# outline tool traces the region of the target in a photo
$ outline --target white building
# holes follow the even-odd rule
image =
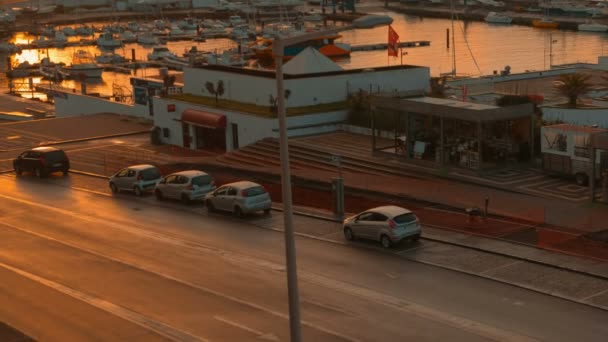
[[[90,101],[103,101],[92,97],[69,93],[55,99],[57,116],[79,115],[105,111],[145,117],[153,120],[163,143],[195,149],[216,149],[229,151],[268,137],[278,137],[278,121],[271,109],[270,97],[276,98],[276,80],[274,70],[258,70],[217,65],[208,65],[200,67],[184,67],[182,92],[188,96],[159,96],[163,87],[162,80],[132,79],[135,104],[127,106],[111,102],[107,104],[91,104]],[[430,68],[408,65],[348,70],[344,70],[312,48],[303,52],[284,65],[284,87],[289,94],[286,100],[286,109],[300,113],[288,117],[287,123],[289,136],[306,135],[334,131],[347,119],[348,113],[346,102],[349,95],[362,90],[385,94],[392,93],[419,92],[429,90]],[[224,94],[219,98],[224,102],[230,102],[233,106],[224,106],[241,110],[219,108],[214,106],[214,95],[209,93],[206,86],[207,81],[216,86],[222,81],[224,86]],[[199,102],[211,104],[205,107]]]

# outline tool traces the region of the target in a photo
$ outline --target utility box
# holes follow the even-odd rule
[[[332,179],[332,193],[334,201],[334,214],[339,218],[344,218],[344,185],[342,177],[337,177]]]

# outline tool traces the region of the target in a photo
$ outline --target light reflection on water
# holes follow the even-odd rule
[[[522,72],[526,70],[540,70],[549,68],[550,43],[550,34],[555,42],[552,47],[554,64],[578,62],[597,63],[597,56],[602,55],[608,34],[582,32],[536,29],[531,27],[512,25],[493,25],[480,22],[471,22],[455,21],[456,68],[458,73],[473,75],[490,74],[495,70],[501,70],[508,64],[513,72]],[[403,56],[403,64],[430,66],[432,76],[452,71],[452,54],[454,50],[446,48],[446,29],[451,29],[451,21],[446,19],[422,18],[388,12],[394,19],[393,27],[398,33],[402,41],[430,40],[432,46],[406,49],[407,55]],[[93,55],[101,54],[101,50],[94,46],[23,50],[21,54],[12,55],[13,64],[25,61],[35,63],[48,54],[53,62],[70,63],[72,54],[78,49],[84,49]],[[337,61],[344,68],[364,68],[400,64],[400,58],[388,58],[385,49],[376,51],[353,52],[351,58]],[[236,47],[236,43],[228,39],[209,39],[205,42],[181,41],[167,43],[167,47],[179,56],[186,50],[195,45],[199,50],[218,51]],[[342,42],[354,45],[378,43],[385,43],[387,38],[387,27],[380,27],[372,29],[342,32]],[[88,91],[111,95],[113,85],[130,88],[129,79],[130,75],[105,71],[101,80],[87,85]],[[145,60],[152,47],[146,47],[132,43],[114,51],[130,59],[132,48],[138,60]],[[132,74],[141,77],[159,74],[157,69],[138,69]],[[18,33],[12,40],[17,43],[26,43],[36,37]],[[66,80],[60,85],[80,91],[80,83],[76,80]],[[0,58],[0,69],[6,70],[6,58]],[[7,83],[4,77],[0,86],[6,89]],[[33,83],[48,82],[34,77]],[[88,25],[102,26],[108,23],[89,23]],[[70,40],[78,40],[82,37],[69,37]]]

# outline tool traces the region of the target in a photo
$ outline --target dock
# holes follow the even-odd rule
[[[383,50],[387,49],[389,43],[379,43],[375,44],[368,44],[351,46],[351,51],[364,51]],[[410,41],[406,42],[400,42],[397,44],[399,48],[409,48],[422,47],[426,47],[430,46],[431,42],[429,41]]]

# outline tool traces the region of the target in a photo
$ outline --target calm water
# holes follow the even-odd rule
[[[608,39],[608,34],[537,29],[525,26],[507,25],[493,25],[480,22],[455,21],[456,68],[458,74],[479,75],[491,74],[495,70],[501,70],[508,64],[514,73],[529,70],[539,70],[548,68],[550,51],[550,34],[553,41],[553,64],[559,64],[577,62],[597,62],[597,56],[602,55]],[[446,45],[446,29],[451,27],[451,21],[447,19],[421,18],[388,12],[394,19],[393,26],[400,36],[401,41],[431,40],[431,47],[404,49],[403,64],[430,66],[432,76],[452,71],[452,55],[455,49],[448,49]],[[400,58],[387,58],[386,50],[380,51],[353,52],[351,58],[339,61],[344,68],[362,68],[400,64]],[[387,27],[380,27],[372,29],[342,32],[342,41],[354,45],[387,42]],[[184,41],[166,43],[169,49],[181,56],[185,49],[195,46],[200,50],[221,50],[236,47],[235,43],[228,39],[210,39],[205,42],[196,42]],[[105,72],[102,80],[88,85],[88,91],[111,95],[113,86],[130,90],[129,75],[117,73]],[[25,50],[20,54],[11,56],[13,61],[34,63],[47,54],[46,50]],[[70,64],[72,55],[77,48],[47,49],[52,61]],[[145,60],[152,47],[143,47],[136,44],[129,44],[115,51],[130,58],[132,49],[135,49],[136,59]],[[141,69],[133,74],[140,76],[159,74],[157,69]],[[18,34],[12,40],[18,43],[34,39],[35,37]],[[70,88],[81,89],[77,81],[67,80],[61,85]],[[83,47],[93,55],[102,53],[96,46]],[[0,56],[0,69],[6,70],[6,57]],[[0,87],[7,88],[7,80],[3,77]],[[34,83],[49,82],[34,77]],[[104,23],[92,23],[97,26]]]

